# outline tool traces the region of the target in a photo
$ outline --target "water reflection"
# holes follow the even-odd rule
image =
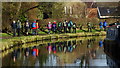
[[[34,56],[38,56],[39,52],[38,47],[37,49],[35,45],[32,50],[32,55]]]
[[[48,43],[47,49],[49,53],[50,54],[52,50],[52,47],[50,43]]]
[[[25,51],[25,56],[28,57],[30,53],[30,49],[28,48],[26,48]]]
[[[57,66],[57,57],[53,54],[49,54],[48,56],[48,60],[47,58],[46,63],[44,63],[44,66]]]
[[[103,45],[103,41],[101,39],[99,42],[99,47],[102,47]]]
[[[20,54],[20,49],[16,49],[18,50],[14,50],[12,53],[12,56],[13,62],[17,62],[15,61],[21,57]]]
[[[101,60],[105,60],[107,59],[99,58],[101,56],[99,55],[104,55],[104,52],[102,51],[103,41],[101,44],[101,40],[96,40],[96,38],[91,38],[93,39],[81,40],[70,40],[61,42],[49,43],[45,44],[47,45],[41,46],[37,46],[25,48],[20,48],[16,50],[15,50],[11,53],[4,57],[3,60],[4,61],[6,61],[2,63],[4,67],[5,66],[82,66],[80,67],[90,66],[94,65],[94,66],[96,65],[92,63],[95,63],[98,58],[101,59]],[[7,61],[5,60],[8,59],[12,59],[12,61],[8,61],[8,60]],[[14,62],[16,64],[14,64],[10,62]],[[12,58],[8,57],[11,56],[12,56]],[[98,64],[100,63],[102,62],[98,62]]]

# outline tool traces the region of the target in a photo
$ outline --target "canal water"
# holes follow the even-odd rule
[[[81,39],[75,38],[76,39],[65,40],[63,41],[53,40],[54,42],[51,41],[46,43],[40,43],[32,44],[20,45],[15,48],[14,48],[9,51],[8,49],[7,54],[6,54],[6,50],[3,54],[5,53],[6,55],[3,56],[2,59],[2,66],[36,66],[67,66],[65,67],[70,66],[84,67],[90,67],[94,66],[98,67],[103,66],[106,68],[109,68],[107,64],[107,58],[109,58],[104,52],[103,44],[102,44],[105,37],[103,36],[101,37],[93,37]]]

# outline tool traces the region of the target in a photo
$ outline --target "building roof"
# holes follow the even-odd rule
[[[99,18],[120,18],[120,16],[117,15],[119,14],[115,13],[118,11],[117,7],[97,7],[98,11],[98,14]]]

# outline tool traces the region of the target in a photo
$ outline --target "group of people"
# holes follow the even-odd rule
[[[24,57],[27,57],[32,54],[32,56],[36,57],[39,56],[39,50],[35,45],[32,49],[28,48],[25,48],[24,51]],[[20,55],[21,50],[19,49],[15,50],[12,52],[12,54],[11,58],[12,58],[15,63],[16,61],[16,59],[21,56]],[[23,50],[23,49],[22,48],[22,50]]]
[[[13,36],[16,36],[18,34],[19,37],[22,32],[23,34],[28,35],[29,34],[29,30],[33,29],[32,30],[32,34],[35,35],[37,34],[37,29],[39,28],[38,24],[38,20],[35,20],[30,24],[28,20],[25,21],[24,25],[22,25],[20,20],[16,21],[13,21],[11,25],[13,30]]]
[[[77,46],[75,42],[74,41],[72,45],[71,41],[67,41],[69,42],[66,41],[64,42],[59,42],[57,47],[56,44],[57,43],[52,44],[48,43],[47,49],[50,55],[51,52],[56,53],[56,51],[61,52],[62,52],[62,51],[66,53],[67,52],[72,52],[76,47]]]
[[[100,31],[104,28],[104,31],[106,31],[107,23],[106,19],[104,22],[101,22],[99,23]]]
[[[20,20],[16,21],[12,21],[14,22],[11,24],[13,31],[13,36],[16,36],[17,33],[19,37],[21,33],[26,34],[24,35],[29,35],[29,31],[33,32],[32,33],[32,35],[37,35],[38,34],[38,30],[40,29],[38,22],[38,20],[35,20],[31,23],[30,24],[28,20],[25,21],[24,25],[22,24],[21,26],[21,21]],[[60,22],[53,21],[55,22],[48,22],[47,26],[48,32],[49,35],[51,32],[54,33],[76,33],[76,29],[77,27],[75,21],[73,24],[72,20],[68,21],[66,20],[63,22],[60,21]],[[106,20],[103,22],[101,22],[99,23],[100,31],[104,28],[104,31],[106,31],[107,24]],[[92,27],[90,22],[87,23],[88,32],[92,32],[93,27]]]
[[[50,34],[51,30],[53,33],[58,33],[56,32],[61,33],[71,33],[72,32],[76,33],[76,23],[73,23],[70,19],[69,23],[66,19],[63,23],[61,21],[57,23],[55,20],[52,24],[50,21],[47,25],[48,30],[48,34]],[[72,30],[73,28],[73,31]]]
[[[30,24],[28,20],[25,21],[24,25],[22,25],[20,20],[16,21],[12,21],[14,22],[11,24],[13,31],[13,36],[16,36],[18,34],[19,37],[21,33],[26,34],[24,35],[29,35],[29,30],[32,30],[32,35],[37,35],[38,33],[38,29],[40,29],[38,22],[38,20],[35,20]],[[69,22],[65,20],[62,24],[62,22],[58,22],[58,24],[56,21],[52,22],[48,22],[47,26],[48,32],[48,34],[50,34],[52,30],[53,33],[71,33],[72,32],[76,33],[76,23],[74,23],[70,20]],[[73,28],[73,31],[72,30]]]

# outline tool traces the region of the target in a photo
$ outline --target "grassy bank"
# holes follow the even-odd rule
[[[14,46],[23,44],[28,43],[34,42],[37,41],[50,40],[50,41],[54,39],[58,39],[71,38],[83,37],[94,36],[101,36],[106,35],[106,32],[83,32],[79,33],[68,33],[64,34],[66,33],[62,34],[52,34],[42,35],[28,36],[14,37],[13,37],[9,39],[2,39],[0,43],[1,44],[0,49],[0,50],[4,50],[9,49],[9,48]]]

